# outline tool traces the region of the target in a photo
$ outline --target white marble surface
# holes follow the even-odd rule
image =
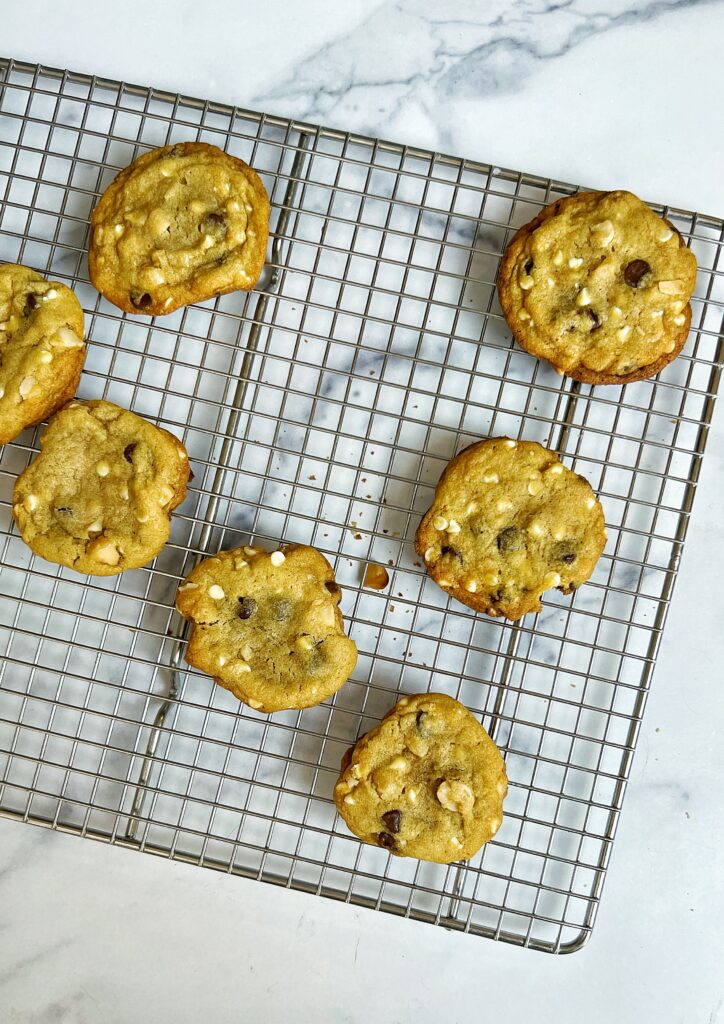
[[[550,958],[0,820],[0,1022],[251,1021],[463,1021],[484,1018],[509,1021],[715,1024],[724,1020],[724,867],[721,859],[724,825],[720,809],[724,755],[719,724],[724,721],[718,583],[724,573],[720,523],[724,473],[724,415],[718,410],[694,515],[594,938],[586,949],[570,958]],[[716,124],[724,91],[724,3],[504,0],[370,2],[230,4],[189,2],[118,4],[111,25],[101,3],[4,1],[0,23],[0,50],[6,55],[89,71],[324,122],[602,187],[629,186],[648,198],[723,214],[724,135]]]

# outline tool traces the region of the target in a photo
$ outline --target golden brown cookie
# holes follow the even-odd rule
[[[255,710],[269,712],[315,706],[334,694],[350,676],[358,659],[355,643],[345,635],[339,604],[341,592],[329,562],[315,548],[291,544],[271,553],[249,546],[221,552],[202,561],[179,587],[176,602],[177,610],[193,624],[185,657],[189,664],[214,677],[215,681]]]
[[[444,694],[430,693],[404,697],[374,729],[361,738],[345,756],[333,795],[337,809],[352,832],[366,843],[379,845],[394,854],[443,863],[469,859],[496,834],[502,820],[502,804],[507,791],[506,767],[498,749],[476,718],[459,702]]]
[[[124,311],[154,315],[167,314],[182,306],[236,290],[250,290],[255,286],[264,264],[268,236],[270,205],[264,186],[256,172],[242,161],[207,143],[186,142],[153,150],[140,157],[115,177],[92,213],[89,270],[92,283],[108,299]]]
[[[9,264],[0,267],[0,443],[8,443],[27,427],[39,423],[73,397],[77,389],[85,357],[83,310],[73,292],[60,282],[51,282],[27,267]]]
[[[106,401],[72,402],[53,417],[40,440],[41,451],[16,481],[13,497],[13,513],[23,539],[35,553],[46,559],[90,575],[108,576],[145,565],[159,553],[170,536],[170,514],[184,499],[190,471],[185,447],[173,435],[130,412]]]
[[[424,559],[428,574],[450,595],[475,610],[516,620],[528,612],[541,611],[541,594],[552,587],[568,594],[590,577],[607,540],[602,509],[587,480],[562,465],[557,455],[534,442],[496,438],[478,442],[460,452],[446,467],[437,486],[433,502],[421,522],[416,535],[416,550]]]
[[[696,258],[674,227],[628,191],[580,193],[555,202],[517,232],[504,254],[498,277],[498,292],[502,310],[517,342],[532,354],[550,362],[560,373],[590,384],[621,384],[653,376],[679,354],[687,337],[691,320],[690,300],[696,282]]]

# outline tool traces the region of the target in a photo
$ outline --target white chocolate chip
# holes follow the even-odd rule
[[[425,561],[431,561],[435,554],[435,549],[432,547],[428,547],[424,553],[424,557]]]
[[[583,287],[577,296],[576,301],[577,306],[582,307],[590,304],[591,300],[590,294],[587,288]]]
[[[73,331],[69,327],[62,326],[51,339],[51,344],[59,347],[71,349],[74,348],[82,348],[84,343],[82,339]]]
[[[513,506],[512,502],[508,499],[500,499],[496,504],[496,509],[499,513],[503,513],[510,510]]]
[[[663,309],[658,309],[651,311],[650,316],[652,318],[657,318],[662,316],[663,314]]]
[[[622,309],[615,305],[611,307],[610,312],[611,316],[618,319],[622,316]]]
[[[213,246],[215,241],[213,236],[209,234],[205,234],[202,240],[202,247],[204,250],[209,248]]]
[[[285,559],[285,555],[280,549],[271,553],[270,558],[271,564],[276,567],[277,567],[284,563]]]
[[[215,600],[221,600],[225,598],[225,593],[223,589],[217,584],[212,584],[207,591],[209,597]]]
[[[160,505],[164,505],[171,501],[175,494],[175,492],[169,485],[163,485],[160,490],[159,498],[158,500]]]
[[[463,844],[462,843],[457,837],[453,836],[450,840],[451,844],[458,848],[461,848]]]
[[[476,501],[471,501],[466,508],[466,515],[469,515],[473,513],[478,510],[478,505]]]
[[[545,531],[543,527],[539,521],[535,520],[531,522],[528,528],[528,532],[535,537],[539,537],[543,535]]]
[[[544,578],[544,587],[547,589],[556,587],[560,585],[561,581],[561,577],[558,573],[552,572],[547,574]]]
[[[596,499],[593,497],[589,497],[586,502],[586,505],[589,510],[594,508],[596,504]]]
[[[600,246],[607,247],[613,241],[614,235],[614,226],[610,220],[605,220],[594,225],[592,230]]]
[[[507,784],[504,780],[500,780],[497,784],[496,788],[499,795],[503,796],[502,795],[506,793],[508,788]]]
[[[457,534],[461,532],[461,528],[455,519],[451,519],[449,523],[448,530],[449,534]]]
[[[247,214],[251,214],[253,210],[253,208],[251,204],[247,203],[245,205],[245,209]]]
[[[38,506],[40,500],[33,494],[28,494],[25,499],[23,503],[27,511],[31,512],[35,510]]]
[[[235,558],[234,561],[234,568],[238,570],[245,567],[248,567],[248,562],[240,558]]]
[[[108,541],[103,541],[100,537],[87,546],[87,553],[100,562],[112,566],[117,565],[120,559],[120,553],[116,545]]]
[[[242,657],[246,662],[250,661],[253,655],[253,650],[249,644],[245,644],[241,650]]]
[[[0,386],[0,399],[2,399],[3,398],[5,394],[5,390],[3,386],[1,384]]]
[[[146,269],[143,273],[143,281],[148,286],[157,286],[165,283],[166,278],[163,272],[156,268],[151,267]]]
[[[245,661],[241,659],[236,659],[233,664],[237,671],[244,673],[251,673],[251,666]],[[261,704],[255,706],[261,706]]]
[[[527,488],[528,492],[531,496],[535,496],[539,494],[543,489],[543,485],[542,481],[538,480],[531,480],[528,484]]]
[[[119,493],[120,497],[124,500],[129,500],[129,490],[126,485],[122,485],[119,489]]]
[[[561,250],[559,250],[553,255],[552,261],[555,266],[562,266],[564,258]]]
[[[521,274],[518,279],[518,282],[521,289],[525,291],[529,290],[533,287],[535,282],[533,276],[526,274]]]
[[[246,702],[249,706],[256,710],[260,709],[263,705],[262,706],[262,702],[255,700],[249,697]]]
[[[409,761],[403,757],[398,755],[390,761],[388,767],[394,771],[404,774],[410,771],[411,766]]]
[[[232,201],[227,202],[226,207],[227,211],[231,213],[235,213],[239,212],[240,208],[240,204],[234,200],[230,200]]]
[[[491,818],[490,827],[491,831],[494,835],[500,827],[501,823],[501,819],[497,817]]]
[[[337,620],[337,612],[335,604],[330,604],[323,608],[320,618],[322,622],[331,627],[335,625]]]
[[[446,578],[441,578],[436,581],[440,587],[445,588],[449,588],[452,584],[450,580]]]
[[[471,578],[465,585],[466,590],[471,593],[475,593],[477,590],[477,581]]]
[[[625,325],[618,329],[617,333],[618,341],[625,342],[631,332],[631,326]]]
[[[180,586],[179,587],[177,593],[182,593],[191,590],[198,589],[198,584],[193,582],[187,582]]]
[[[46,349],[42,349],[39,354],[39,361],[43,364],[49,364],[53,359],[53,353]]]
[[[311,637],[307,635],[303,635],[298,638],[296,645],[300,650],[306,651],[311,650],[314,646],[314,641]]]
[[[517,442],[512,439],[505,439],[503,443],[505,447],[513,449],[517,447]]]
[[[435,530],[439,531],[443,531],[447,529],[448,525],[448,521],[445,517],[438,515],[433,520],[433,526]]]
[[[673,236],[673,231],[667,228],[659,237],[659,241],[662,243],[669,241]]]
[[[563,465],[559,463],[555,463],[548,468],[547,472],[551,475],[561,475],[564,471]]]
[[[100,534],[103,530],[103,525],[102,521],[98,520],[88,526],[87,530],[89,534]]]
[[[182,446],[177,446],[177,453],[179,460],[183,461],[187,460],[188,456],[186,449]]]
[[[138,513],[137,516],[137,521],[142,524],[146,523],[150,517],[148,513]]]
[[[684,324],[686,320],[685,314],[677,314],[672,319],[674,324],[680,326]]]
[[[518,313],[518,317],[520,320],[527,321],[531,319],[530,314],[524,309],[520,309]]]
[[[572,269],[576,269],[580,267],[583,263],[583,259],[579,257],[573,257],[568,260],[568,266]]]
[[[19,392],[21,399],[25,400],[30,394],[36,384],[36,379],[31,376],[26,376],[21,382],[19,386]]]
[[[675,279],[671,280],[663,280],[658,282],[658,288],[661,293],[669,295],[675,295],[682,294],[685,290],[684,285],[684,281],[680,279]]]
[[[221,668],[226,663],[227,659],[224,655],[220,655],[218,659],[218,664]]]
[[[57,289],[51,288],[42,296],[43,301],[51,300],[55,299],[58,295]]]
[[[343,798],[343,802],[348,805],[351,805],[355,803],[355,798],[348,794]]]
[[[685,304],[683,301],[677,300],[670,304],[670,311],[674,313],[679,313],[683,311]]]
[[[249,546],[245,546],[243,550],[249,556],[253,556],[257,554],[257,549],[253,547]]]
[[[475,797],[471,788],[466,784],[455,780],[451,782],[444,780],[439,786],[436,792],[437,799],[444,808],[452,812],[467,814],[471,812],[475,802]]]
[[[110,467],[107,461],[101,460],[96,465],[96,473],[101,477],[106,477],[110,471]]]
[[[482,478],[484,483],[499,483],[499,475],[495,472],[486,472]]]
[[[416,803],[418,796],[418,790],[414,787],[410,787],[406,789],[406,794],[411,803]]]

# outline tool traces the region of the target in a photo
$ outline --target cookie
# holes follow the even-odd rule
[[[72,398],[77,389],[85,357],[83,310],[73,292],[63,284],[49,281],[29,268],[13,264],[0,267],[0,444],[8,443],[26,428],[40,422]]]
[[[159,148],[143,155],[118,174],[93,211],[91,222],[91,242],[88,259],[91,282],[105,297],[124,311],[151,315],[168,314],[179,307],[237,290],[251,290],[256,284],[265,262],[271,204],[260,178],[250,166],[207,143],[189,142]]]
[[[262,713],[315,706],[334,694],[350,676],[358,659],[355,643],[345,635],[339,604],[341,591],[328,560],[312,547],[291,544],[271,553],[251,545],[221,552],[200,562],[178,589],[176,604],[179,613],[193,624],[185,656],[189,664],[210,675],[239,700]]]
[[[361,738],[342,760],[341,773],[333,794],[337,809],[352,832],[366,843],[379,845],[394,854],[442,863],[469,859],[494,836],[502,823],[502,804],[507,791],[506,768],[501,754],[481,724],[462,704],[445,694],[431,693],[404,697],[374,729]]]
[[[478,442],[460,452],[446,467],[437,486],[432,505],[423,518],[416,534],[416,550],[425,562],[428,573],[450,595],[475,610],[516,620],[528,612],[541,611],[541,593],[555,587],[567,595],[590,577],[607,540],[602,508],[587,480],[562,465],[557,455],[535,442],[496,438]]]
[[[148,564],[162,549],[170,534],[170,513],[184,500],[189,473],[187,452],[177,437],[136,415],[107,401],[74,402],[54,415],[40,440],[41,451],[16,481],[13,497],[13,513],[23,540],[37,555],[88,575],[108,576]]]
[[[679,354],[687,337],[691,320],[690,298],[695,288],[697,260],[675,228],[628,191],[580,193],[555,202],[517,232],[504,254],[498,278],[498,292],[502,310],[517,342],[527,351],[551,363],[560,373],[590,384],[622,384],[653,376]]]

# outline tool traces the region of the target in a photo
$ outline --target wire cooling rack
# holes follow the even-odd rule
[[[0,813],[73,833],[539,949],[563,953],[581,947],[593,926],[646,696],[681,554],[721,369],[724,223],[670,207],[664,211],[695,250],[700,268],[691,335],[682,356],[651,381],[596,389],[566,381],[512,344],[493,291],[499,257],[514,230],[572,186],[550,180],[217,104],[38,66],[0,61],[0,260],[22,262],[71,284],[86,310],[89,353],[79,395],[113,400],[159,422],[185,440],[196,476],[189,496],[174,518],[170,542],[151,567],[110,578],[86,578],[32,556],[11,524],[12,484],[37,449],[38,430],[28,430],[1,453],[0,709]],[[446,462],[465,444],[498,433],[553,445],[600,492],[610,537],[593,579],[570,598],[551,592],[541,613],[514,626],[452,603],[427,577],[413,549],[414,530]],[[121,314],[89,286],[85,258],[90,210],[115,173],[147,148],[188,139],[207,140],[248,161],[261,173],[273,203],[271,260],[257,292],[232,294],[154,320]],[[353,677],[332,700],[317,708],[265,716],[241,706],[207,677],[183,669],[174,594],[178,582],[202,553],[251,541],[311,543],[332,559],[343,588],[343,610],[360,655]],[[404,693],[429,689],[455,695],[479,716],[504,752],[511,784],[503,827],[471,862],[450,867],[397,858],[355,840],[336,816],[331,796],[342,752]],[[391,585],[381,593],[360,584],[369,561],[387,566]]]

